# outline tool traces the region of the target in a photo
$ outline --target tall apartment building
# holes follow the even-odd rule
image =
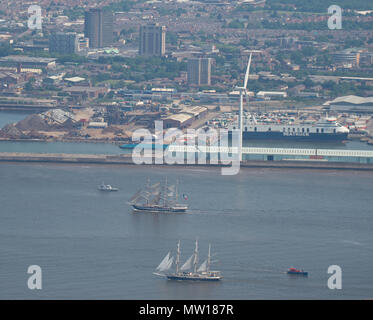
[[[139,54],[146,56],[163,56],[165,53],[166,31],[166,27],[158,24],[151,24],[140,27],[139,48]]]
[[[112,45],[113,41],[113,19],[114,21],[113,13],[109,10],[105,10],[98,8],[94,8],[85,12],[85,27],[84,31],[85,37],[89,39],[89,48],[99,48],[106,47]]]
[[[66,54],[74,54],[78,52],[79,50],[79,43],[77,34],[73,32],[64,33],[62,32],[56,32],[51,34],[49,38],[49,52],[51,53]]]
[[[211,67],[212,59],[210,58],[190,58],[192,59],[188,59],[188,84],[191,85],[211,85]]]

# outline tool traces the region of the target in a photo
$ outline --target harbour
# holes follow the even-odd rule
[[[0,298],[31,299],[161,299],[311,299],[315,297],[322,299],[371,299],[373,290],[373,280],[370,268],[372,262],[372,172],[326,170],[299,170],[246,168],[235,176],[221,176],[219,168],[209,167],[180,168],[160,166],[155,169],[150,166],[106,166],[91,164],[59,165],[47,165],[19,163],[14,164],[0,163],[1,182],[0,187],[1,214],[0,235]],[[216,283],[167,281],[154,276],[153,272],[162,257],[180,240],[182,244],[181,260],[185,262],[194,249],[194,241],[198,236],[200,253],[205,259],[211,242],[216,267],[225,278]],[[188,196],[189,212],[185,214],[173,214],[133,213],[127,202],[136,190],[142,187],[148,176],[151,181],[161,181],[166,176],[171,181],[179,180]],[[31,291],[26,287],[27,267],[32,264],[40,265],[43,271],[43,290]],[[327,286],[328,266],[339,264],[343,269],[343,290],[330,290]],[[291,265],[304,267],[310,274],[308,278],[289,278],[285,272]],[[101,193],[96,187],[102,180],[119,188],[119,192]]]
[[[0,1],[0,300],[94,301],[113,300],[128,319],[159,318],[218,317],[244,319],[244,313],[253,313],[248,300],[373,300],[373,93],[373,11],[368,0],[329,2],[323,1],[273,0],[217,1],[45,0],[40,2]],[[97,302],[84,310],[98,315]]]
[[[184,162],[170,165],[162,158],[152,155],[144,165],[135,165],[132,154],[135,147],[121,149],[118,144],[89,141],[0,141],[0,170],[4,183],[10,183],[10,190],[3,189],[0,199],[5,206],[1,214],[6,224],[0,230],[0,254],[10,259],[1,268],[0,285],[9,289],[7,296],[30,298],[30,293],[16,285],[11,288],[24,263],[34,256],[47,272],[46,281],[51,281],[49,289],[37,294],[40,299],[88,298],[115,299],[119,296],[125,299],[258,299],[307,299],[316,296],[327,299],[358,299],[370,297],[372,279],[365,266],[357,264],[366,260],[371,240],[369,209],[357,212],[363,202],[370,209],[371,175],[373,171],[373,146],[354,140],[339,142],[301,141],[244,140],[239,174],[229,177],[221,176],[220,169],[231,164],[211,161],[215,153],[236,154],[235,148],[194,147],[186,145],[164,145],[164,155],[178,151],[184,154]],[[153,271],[165,248],[179,239],[186,244],[185,251],[194,251],[190,245],[197,236],[201,241],[201,251],[208,252],[207,243],[212,243],[219,256],[217,266],[224,276],[205,278],[207,274],[180,271],[166,276],[170,281],[154,278]],[[148,210],[135,210],[128,204],[134,191],[150,177],[152,181],[180,179],[188,196],[188,210],[182,214]],[[343,266],[351,286],[342,292],[330,292],[325,283],[327,267],[336,261]],[[309,277],[286,277],[288,265],[304,265],[310,273]],[[12,197],[12,175],[16,184],[22,183],[26,189],[20,192],[27,195],[16,206]],[[117,192],[103,192],[96,186],[109,181]],[[41,185],[34,189],[28,184],[36,179],[35,174],[43,178]],[[363,282],[368,281],[367,287],[354,290],[353,285]],[[237,260],[238,247],[248,253]],[[35,204],[30,217],[26,217],[30,203]],[[91,290],[98,283],[106,292]],[[265,194],[270,194],[273,203],[266,203]],[[17,260],[8,250],[19,251]],[[192,154],[196,163],[187,163]],[[15,222],[21,215],[23,223]],[[321,192],[328,196],[320,200]],[[181,259],[187,260],[183,250]],[[360,270],[358,276],[351,269]],[[353,192],[358,185],[360,193]],[[207,161],[199,163],[205,156]],[[313,199],[320,202],[315,206]],[[9,268],[17,262],[16,268]],[[90,264],[92,271],[86,271]],[[138,257],[142,265],[135,261]]]

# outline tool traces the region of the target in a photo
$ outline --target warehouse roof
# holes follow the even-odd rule
[[[184,108],[182,111],[184,112],[182,113],[191,114],[194,116],[197,116],[202,113],[208,110],[207,109],[206,107],[199,106],[195,106],[190,108]]]
[[[1,72],[0,70],[0,79],[8,77],[16,78],[20,78],[20,75],[18,74],[13,73],[9,72]]]
[[[13,55],[15,56],[10,55],[12,56],[8,56],[0,58],[0,61],[5,61],[20,62],[24,62],[43,63],[48,63],[55,62],[56,60],[56,58],[51,58],[37,57],[21,56]]]
[[[178,121],[182,123],[186,121],[187,121],[192,118],[192,115],[183,113],[179,113],[179,114],[172,115],[167,117],[166,120],[171,120]]]
[[[288,94],[284,91],[259,91],[257,94],[257,96],[268,95],[274,95],[285,96]]]
[[[75,77],[65,78],[64,80],[66,81],[75,83],[80,82],[85,80],[85,78],[80,77],[76,76]]]
[[[366,97],[368,98],[351,95],[348,96],[345,96],[339,97],[331,101],[328,101],[323,104],[326,106],[328,106],[332,104],[340,104],[345,103],[358,105],[360,104],[364,104],[373,103],[373,97]]]

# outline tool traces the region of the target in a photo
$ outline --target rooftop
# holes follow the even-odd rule
[[[74,82],[72,83],[80,82],[85,80],[86,79],[81,77],[75,76],[77,77],[65,78],[63,79],[69,82]]]
[[[169,116],[165,119],[169,120],[173,120],[177,121],[184,122],[192,118],[192,115],[183,113],[179,113],[181,114],[177,114]]]
[[[346,103],[358,105],[361,104],[369,104],[373,103],[373,97],[362,97],[351,95],[347,96],[345,96],[339,97],[331,101],[328,101],[323,104],[326,106],[328,106],[332,104],[337,104]]]
[[[54,58],[50,58],[36,57],[20,56],[16,55],[14,56],[10,55],[12,56],[8,56],[0,58],[0,61],[4,61],[21,62],[25,62],[44,63],[49,63],[54,62],[57,60]]]

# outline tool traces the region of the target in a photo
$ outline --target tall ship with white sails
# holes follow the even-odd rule
[[[178,189],[178,182],[174,185],[169,185],[166,178],[163,183],[159,182],[152,185],[151,186],[149,178],[145,187],[141,189],[131,198],[129,202],[132,207],[134,211],[150,212],[157,213],[185,213],[189,207],[185,204],[179,204],[178,201],[179,196]]]
[[[218,281],[222,279],[220,271],[213,271],[210,269],[212,261],[211,260],[211,245],[209,245],[208,255],[206,260],[201,264],[199,266],[198,240],[196,240],[194,253],[190,256],[182,266],[180,266],[180,241],[178,242],[177,249],[176,258],[171,257],[171,252],[169,252],[156,269],[158,271],[153,274],[165,277],[170,280],[185,281]],[[175,266],[175,271],[170,271],[174,264]]]

